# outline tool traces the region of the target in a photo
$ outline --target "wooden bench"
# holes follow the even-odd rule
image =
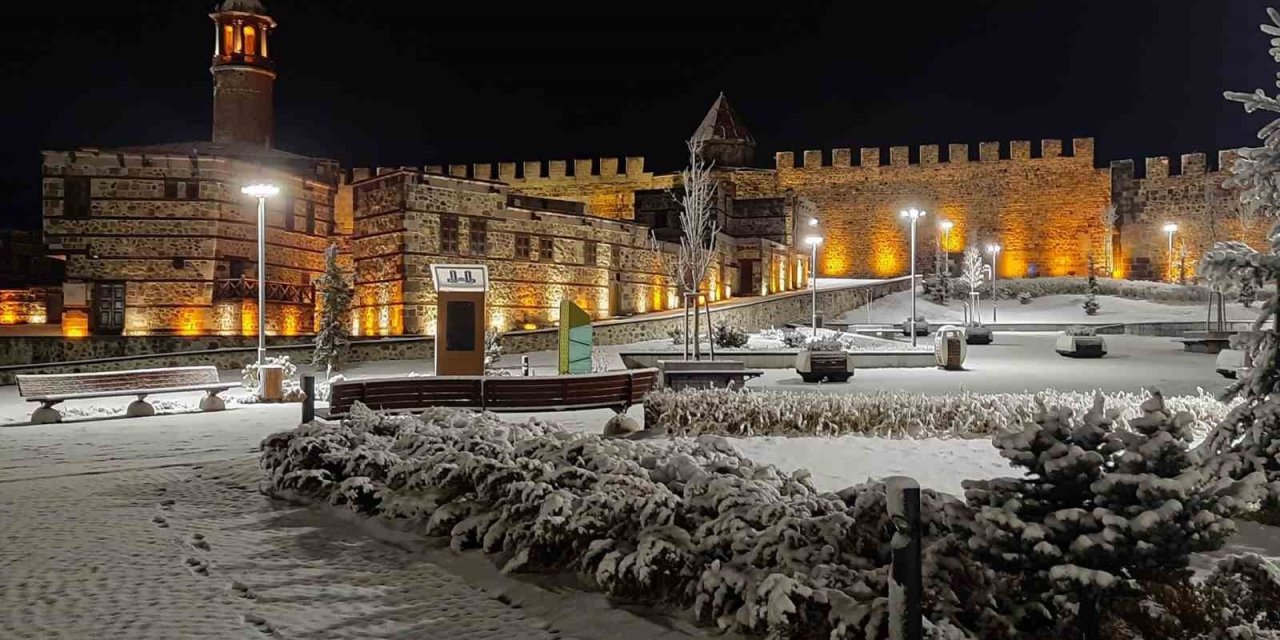
[[[623,414],[631,405],[642,402],[645,395],[655,386],[658,370],[650,368],[597,374],[523,377],[455,376],[430,376],[352,380],[336,383],[331,387],[328,417],[339,417],[347,414],[357,400],[375,411],[419,411],[434,407],[448,407],[498,412],[562,411],[607,408]]]
[[[38,402],[42,405],[31,414],[32,423],[55,423],[61,421],[63,415],[53,407],[57,404],[69,400],[110,397],[138,396],[127,408],[127,416],[154,416],[154,408],[144,400],[148,395],[197,391],[205,391],[207,395],[201,400],[200,408],[205,411],[215,411],[225,409],[225,403],[217,394],[240,385],[234,382],[221,382],[216,368],[211,365],[173,368],[124,371],[16,376],[20,396],[32,402]]]

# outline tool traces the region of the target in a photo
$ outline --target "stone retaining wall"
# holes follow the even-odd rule
[[[100,336],[73,339],[51,336],[0,337],[0,384],[13,384],[15,373],[46,373],[83,372],[213,364],[220,369],[239,369],[256,358],[256,337]],[[802,291],[713,305],[713,321],[728,323],[749,331],[808,320],[810,312],[810,292]],[[601,346],[667,338],[671,330],[683,325],[683,318],[677,312],[595,323],[595,343]],[[433,360],[435,338],[428,336],[354,340],[349,360],[354,363],[387,360]],[[830,317],[907,287],[909,277],[818,291],[818,312]],[[558,349],[557,329],[510,332],[503,339],[507,354]],[[278,337],[267,340],[271,355],[288,355],[295,363],[309,363],[314,346],[297,338]]]

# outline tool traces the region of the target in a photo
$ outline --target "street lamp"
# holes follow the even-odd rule
[[[899,212],[900,216],[910,220],[911,227],[911,255],[910,259],[911,289],[911,313],[908,323],[913,346],[917,345],[916,324],[916,230],[917,221],[926,215],[925,211],[913,208]]]
[[[1168,239],[1168,276],[1171,283],[1173,279],[1173,262],[1174,258],[1173,251],[1173,241],[1175,233],[1178,231],[1178,225],[1175,223],[1166,223],[1162,229],[1167,235]]]
[[[954,221],[944,219],[939,222],[939,227],[943,234],[943,250],[944,266],[943,264],[944,277],[950,277],[949,258],[949,239],[951,230],[954,226]]]
[[[999,244],[992,243],[987,245],[986,250],[991,256],[991,280],[992,284],[991,288],[992,298],[992,321],[994,325],[997,321],[997,290],[996,286],[997,272],[997,263],[998,255],[1002,248]]]
[[[258,306],[257,316],[258,324],[258,338],[257,361],[259,369],[259,392],[265,377],[262,373],[262,367],[265,363],[266,346],[265,342],[266,280],[265,264],[266,260],[266,222],[265,207],[266,199],[279,194],[279,188],[271,184],[262,183],[245,186],[241,189],[242,194],[258,199],[257,220]]]
[[[821,235],[813,234],[805,237],[805,243],[811,246],[811,261],[810,265],[811,283],[811,334],[816,340],[816,326],[817,314],[816,303],[817,299],[816,278],[816,255],[818,247],[825,240]],[[811,226],[817,221],[811,219]]]

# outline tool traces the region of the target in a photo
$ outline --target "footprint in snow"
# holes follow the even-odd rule
[[[243,615],[244,623],[264,635],[273,635],[274,629],[263,617],[256,614],[249,613]]]
[[[257,595],[250,587],[238,581],[233,581],[231,587],[232,593],[239,597],[247,599],[256,599]]]
[[[186,557],[184,561],[189,570],[194,575],[206,577],[209,575],[208,562],[192,557]]]
[[[173,506],[176,502],[172,499],[167,499],[160,502],[161,508],[167,509]]]
[[[152,518],[152,522],[156,524],[160,528],[168,528],[169,524],[167,523],[167,519],[161,515],[157,515]]]
[[[188,544],[194,548],[206,551],[210,551],[210,546],[202,534],[196,533],[191,536]]]

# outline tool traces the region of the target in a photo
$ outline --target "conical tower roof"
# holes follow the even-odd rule
[[[700,137],[709,142],[733,142],[755,144],[755,139],[728,102],[725,94],[721,92],[695,132],[695,137]]]
[[[257,15],[266,15],[266,11],[260,0],[225,0],[217,5],[216,12],[240,12],[249,13]]]

